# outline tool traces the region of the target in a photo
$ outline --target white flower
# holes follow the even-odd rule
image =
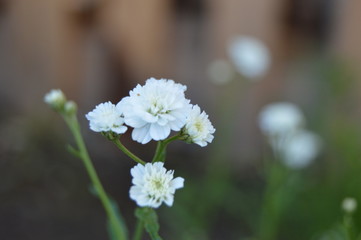
[[[303,168],[309,165],[317,156],[320,150],[321,145],[321,141],[319,137],[315,134],[309,131],[305,130],[299,130],[293,134],[288,137],[284,142],[284,144],[279,146],[279,150],[283,161],[289,167],[295,169]]]
[[[256,80],[258,78],[262,77],[268,69],[271,61],[269,52],[266,46],[259,40],[253,37],[247,36],[238,36],[233,38],[228,48],[228,53],[236,68],[239,73],[252,80],[252,79]]]
[[[186,140],[195,143],[203,147],[212,142],[214,136],[212,135],[215,131],[215,129],[208,118],[208,115],[203,111],[202,113],[198,105],[194,105],[187,118],[187,121],[183,131],[185,132],[183,133],[187,135],[190,137]]]
[[[259,117],[259,124],[261,129],[263,133],[269,136],[283,136],[288,134],[300,128],[303,124],[304,118],[302,113],[297,106],[291,103],[283,102],[275,103],[265,106],[261,111]]]
[[[115,105],[110,102],[106,102],[100,104],[96,106],[94,110],[85,115],[87,116],[86,117],[89,121],[90,129],[96,132],[106,132],[111,131],[115,133],[120,134],[124,133],[127,129],[128,128],[122,124],[124,124],[124,120],[122,116],[122,113],[117,109]]]
[[[357,208],[357,202],[354,198],[348,197],[346,198],[342,201],[342,202],[341,206],[343,210],[347,213],[353,213]]]
[[[58,89],[52,89],[51,91],[47,93],[44,97],[44,102],[51,106],[51,107],[55,108],[59,108],[63,106],[66,102],[66,98],[62,91]]]
[[[134,128],[132,135],[132,139],[140,143],[145,144],[149,142],[152,139],[157,141],[162,140],[168,137],[171,130],[178,131],[185,125],[187,115],[190,109],[190,101],[185,98],[184,91],[186,90],[186,86],[178,84],[171,80],[150,78],[146,82],[144,86],[138,85],[130,92],[129,96],[124,98],[117,104],[117,108],[123,112],[124,116],[124,120],[126,124]]]
[[[184,178],[178,177],[173,179],[173,175],[174,171],[172,170],[167,171],[167,169],[163,167],[163,162],[157,162],[155,163],[148,163],[144,166],[140,164],[137,165],[131,169],[132,181],[133,185],[130,189],[130,198],[136,202],[139,206],[143,207],[147,207],[158,208],[163,202],[169,206],[172,206],[174,200],[174,196],[175,190],[183,187],[184,183]]]

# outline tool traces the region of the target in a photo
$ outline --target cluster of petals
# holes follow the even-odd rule
[[[89,121],[90,129],[96,132],[107,132],[111,131],[118,134],[121,134],[127,131],[127,127],[122,124],[124,124],[124,120],[122,116],[122,112],[121,112],[117,109],[115,105],[110,102],[106,102],[100,104],[96,106],[94,110],[85,115],[87,116],[86,117]]]
[[[171,131],[178,131],[185,125],[187,116],[191,108],[190,101],[186,99],[184,93],[186,89],[186,86],[176,83],[172,80],[161,79],[159,80],[151,78],[146,81],[144,86],[138,85],[132,90],[130,92],[129,96],[124,98],[117,104],[117,108],[123,112],[124,116],[124,120],[127,125],[133,127],[132,138],[133,140],[143,144],[147,143],[151,140],[162,140],[168,137]]]
[[[131,169],[132,181],[133,185],[130,189],[130,198],[135,201],[139,206],[144,207],[158,208],[163,202],[169,206],[173,205],[174,198],[174,194],[176,190],[182,188],[184,184],[184,179],[180,177],[173,178],[174,170],[168,170],[164,167],[162,162],[157,162],[153,163],[148,163],[144,165],[139,164]]]
[[[200,107],[197,105],[193,105],[192,109],[189,114],[186,124],[183,130],[183,133],[188,136],[187,142],[188,141],[197,144],[202,147],[206,146],[209,143],[211,143],[214,137],[213,134],[215,131],[215,129],[211,123],[209,119],[207,114],[203,111],[202,113]]]

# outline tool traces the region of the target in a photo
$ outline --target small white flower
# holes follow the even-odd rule
[[[183,131],[185,132],[183,133],[187,135],[190,137],[186,140],[195,143],[203,147],[212,142],[214,136],[212,135],[215,131],[215,129],[208,118],[208,115],[203,111],[202,113],[200,108],[198,105],[194,105],[187,118],[187,121]]]
[[[86,117],[89,121],[90,129],[96,132],[106,132],[111,131],[115,133],[120,134],[124,133],[127,129],[128,128],[122,124],[124,124],[124,120],[122,116],[122,113],[117,109],[115,105],[110,102],[106,102],[100,104],[96,106],[94,110],[85,115],[87,116]]]
[[[269,136],[282,136],[287,135],[294,131],[298,129],[302,126],[304,122],[304,118],[302,113],[297,106],[291,103],[283,102],[275,103],[265,106],[261,111],[259,117],[259,124],[261,129],[263,133]]]
[[[171,80],[150,78],[146,82],[144,86],[138,85],[130,92],[129,96],[124,98],[117,104],[117,108],[123,112],[124,116],[124,120],[126,124],[134,128],[132,134],[132,139],[140,143],[145,144],[152,140],[162,140],[168,137],[171,131],[179,131],[185,124],[187,115],[190,109],[190,101],[186,99],[184,93],[186,89],[186,86],[178,84]]]
[[[51,107],[55,108],[59,108],[63,106],[66,102],[66,98],[62,91],[58,89],[52,89],[51,91],[47,93],[44,97],[44,102],[51,106]]]
[[[357,208],[357,202],[354,198],[348,197],[346,198],[342,201],[342,202],[341,206],[343,210],[347,213],[353,213]]]
[[[270,54],[266,46],[259,40],[253,37],[247,36],[238,36],[233,38],[228,48],[228,53],[238,72],[251,80],[256,80],[263,76],[268,69],[270,64],[271,60]]]
[[[319,137],[315,134],[309,131],[305,130],[300,130],[293,134],[285,140],[283,145],[279,146],[279,149],[282,159],[287,166],[294,169],[298,169],[303,168],[309,165],[317,156],[320,150],[321,146],[321,141]]]
[[[162,166],[165,165],[161,162],[154,163],[148,163],[144,166],[140,164],[137,165],[131,169],[132,181],[133,185],[130,189],[130,198],[136,202],[139,206],[143,207],[147,207],[158,208],[163,202],[169,206],[172,206],[174,200],[174,196],[175,190],[182,188],[184,184],[184,179],[180,177],[174,178],[173,177],[174,170],[168,170]]]

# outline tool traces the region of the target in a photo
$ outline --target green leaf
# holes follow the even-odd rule
[[[158,233],[160,226],[159,228],[158,218],[156,212],[151,208],[137,208],[135,212],[135,215],[139,220],[143,222],[145,230],[147,231],[152,240],[162,240]]]
[[[114,212],[118,220],[119,226],[124,234],[122,238],[123,240],[128,239],[128,232],[124,219],[121,214],[119,210],[119,208],[117,204],[114,200],[110,198],[111,204]],[[112,222],[108,219],[107,224],[108,233],[110,237],[110,240],[117,240],[114,228],[118,227],[117,226],[113,226]]]
[[[107,228],[110,239],[111,240],[119,240],[121,239],[117,239],[115,232],[116,230],[114,229],[119,228],[120,228],[124,234],[121,240],[125,240],[128,239],[128,232],[124,219],[121,214],[119,210],[119,208],[117,204],[113,199],[109,197],[110,202],[114,212],[117,218],[119,225],[120,226],[114,226],[110,220],[108,218],[107,224]],[[99,195],[95,187],[91,184],[89,187],[89,189],[90,193],[97,197],[99,197]]]

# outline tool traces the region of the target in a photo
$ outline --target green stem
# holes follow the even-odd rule
[[[145,165],[147,163],[145,162],[131,152],[122,144],[118,138],[117,138],[113,140],[114,144],[128,156],[132,159],[138,163],[143,164],[141,165]]]
[[[353,231],[353,222],[352,215],[348,213],[346,213],[346,215],[344,217],[344,222],[343,222],[345,230],[346,238],[346,240],[352,240],[354,239],[353,234],[354,236]]]
[[[122,240],[126,239],[124,231],[120,228],[121,224],[114,211],[110,201],[101,183],[94,167],[92,163],[85,145],[84,141],[80,132],[79,124],[76,115],[66,116],[65,114],[64,118],[74,137],[78,148],[78,157],[82,160],[94,187],[96,190],[100,200],[105,210],[110,222],[114,228],[114,232],[117,239]]]
[[[167,145],[171,142],[175,140],[181,139],[182,138],[181,134],[178,134],[164,140],[158,141],[156,151],[152,161],[153,163],[156,162],[165,162],[165,152]]]
[[[284,206],[283,206],[282,202],[287,198],[287,190],[284,185],[287,180],[287,173],[283,167],[276,161],[272,161],[266,168],[268,172],[266,172],[266,186],[261,213],[260,226],[259,233],[260,237],[259,238],[263,240],[272,240],[276,239],[277,235],[278,228]]]
[[[141,240],[142,234],[143,236],[143,232],[144,226],[143,221],[142,221],[139,219],[138,218],[135,230],[133,237],[133,240]]]

